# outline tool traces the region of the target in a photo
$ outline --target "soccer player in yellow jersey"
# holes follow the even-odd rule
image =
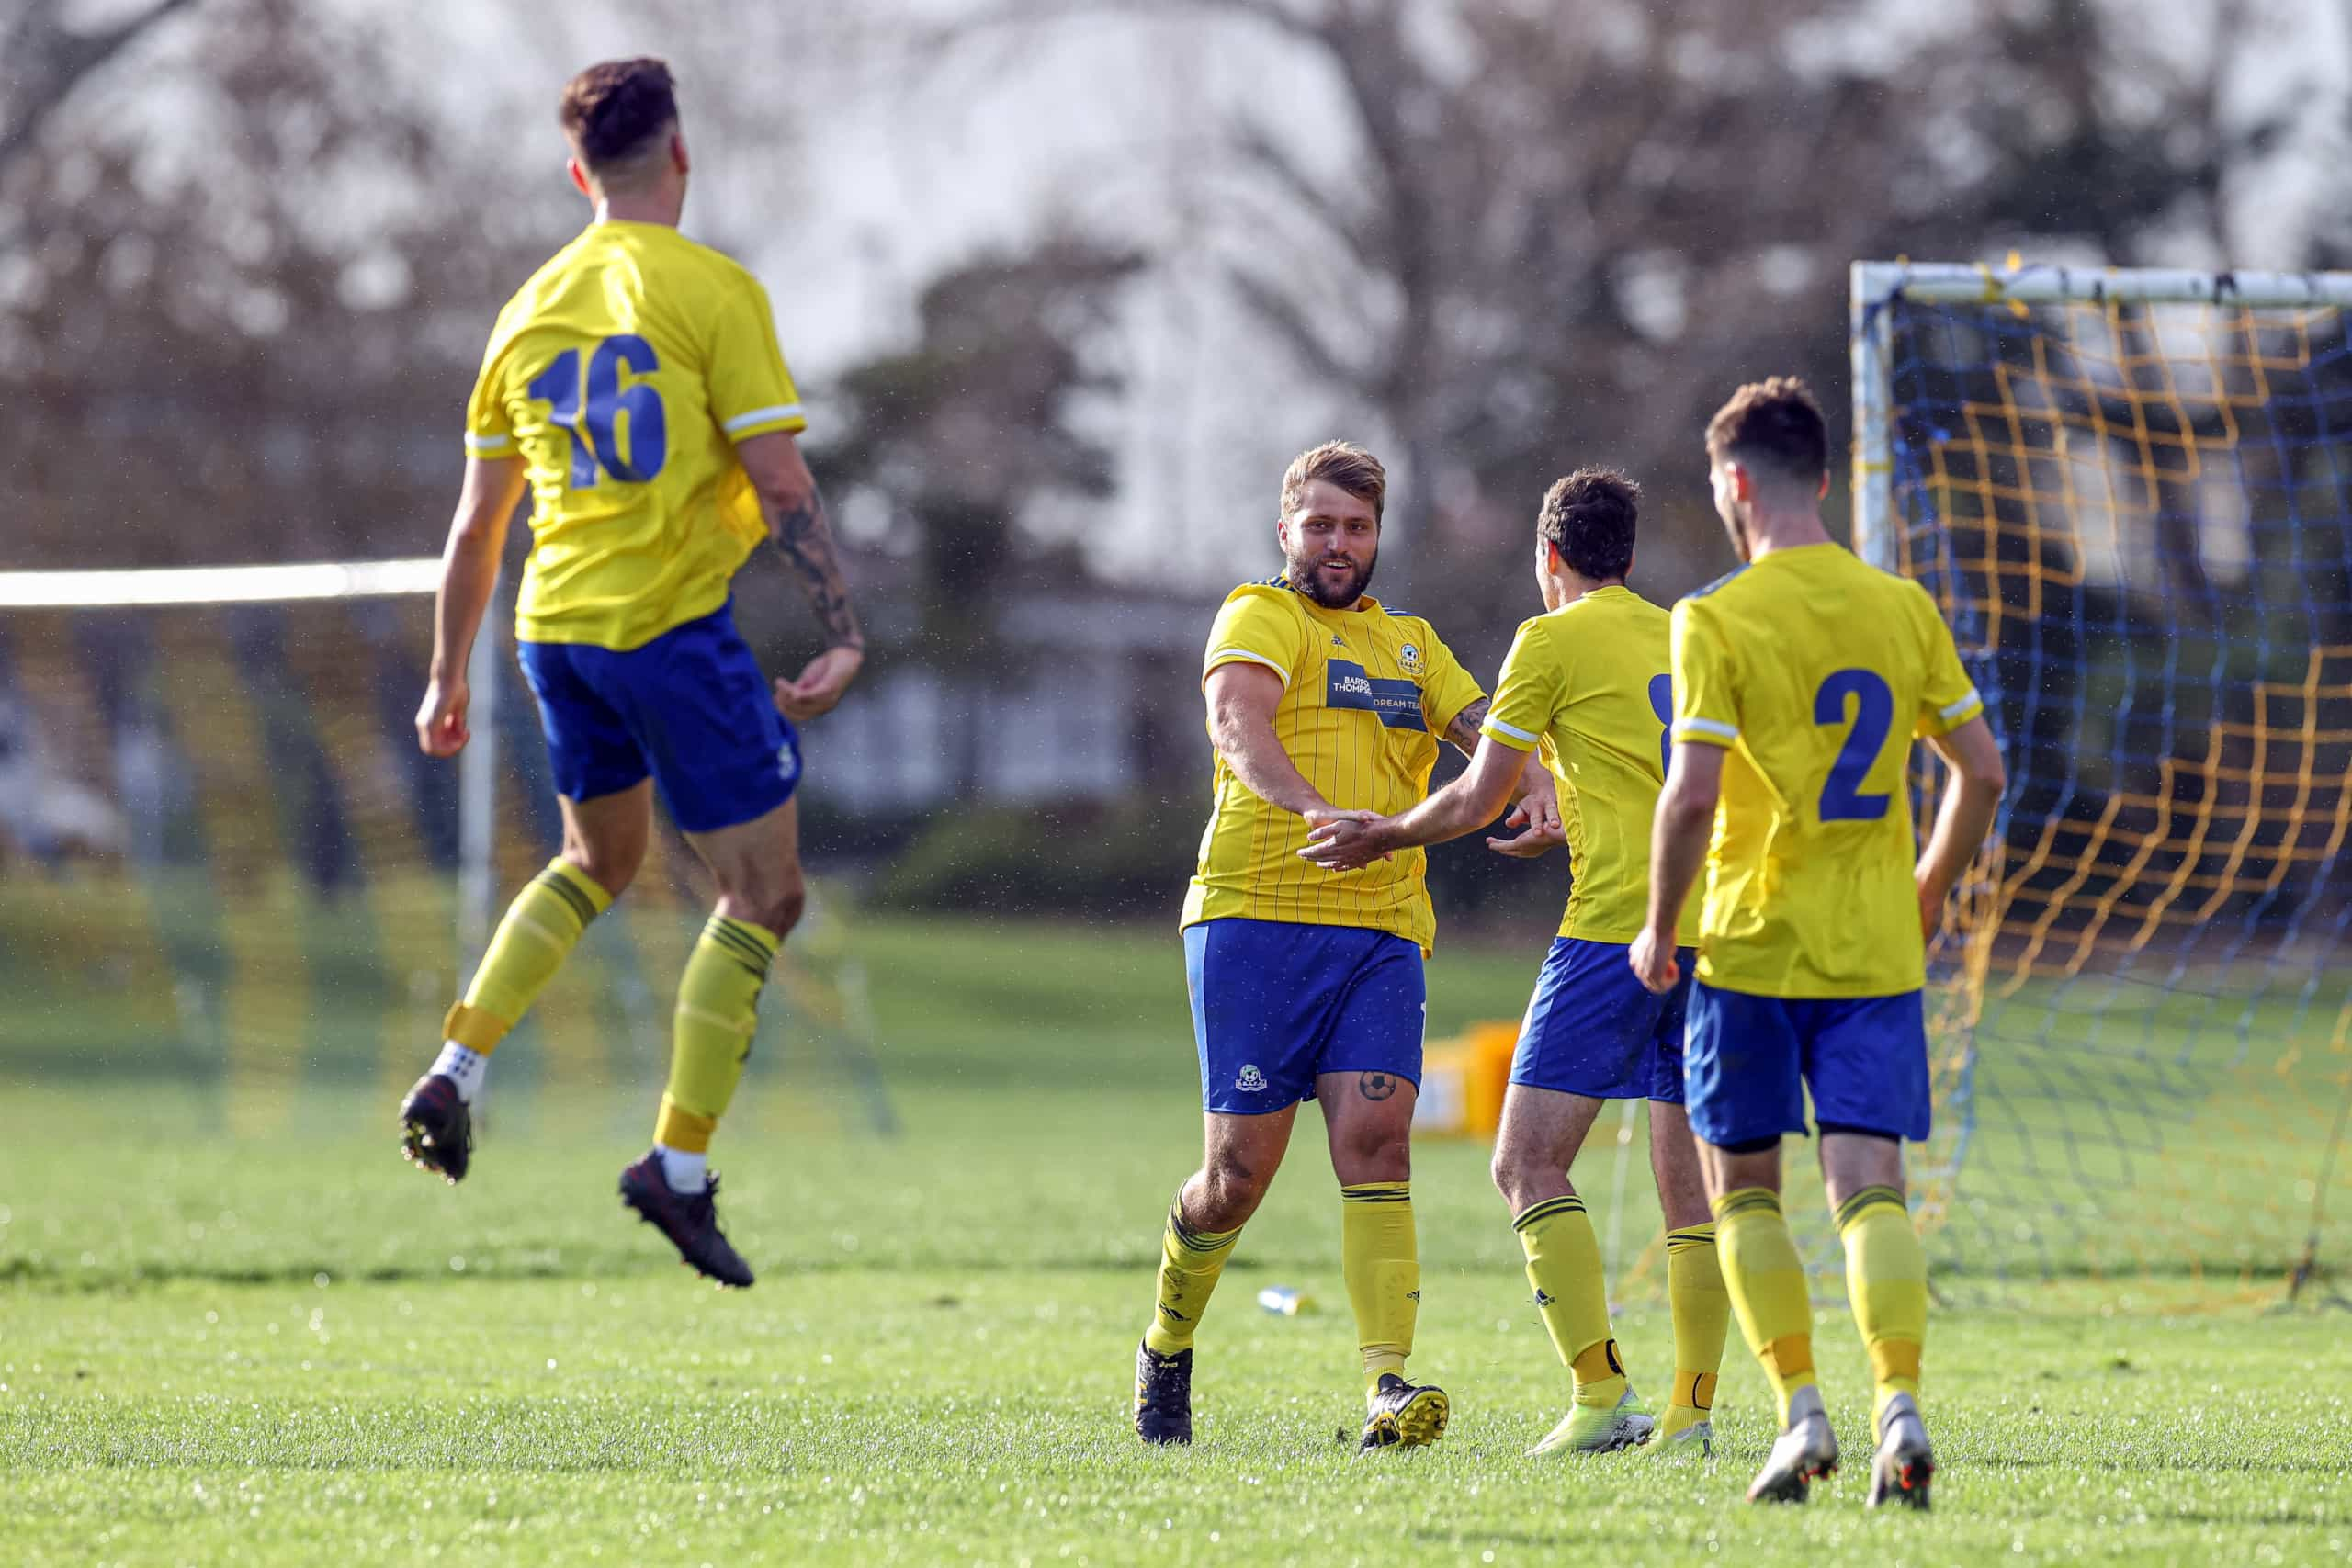
[[[1826,536],[1817,510],[1828,482],[1825,421],[1801,381],[1780,378],[1739,389],[1705,432],[1716,506],[1745,566],[1676,606],[1672,628],[1675,714],[1671,768],[1655,818],[1647,919],[1628,953],[1634,971],[1655,991],[1678,982],[1675,925],[1703,865],[1705,890],[1686,1053],[1690,1115],[1717,1223],[1723,1270],[1743,1333],[1777,1392],[1782,1431],[1748,1493],[1751,1501],[1804,1501],[1812,1480],[1835,1471],[1838,1450],[1815,1383],[1806,1277],[1780,1204],[1781,1139],[1804,1133],[1809,1089],[1828,1199],[1845,1244],[1849,1298],[1872,1365],[1876,1449],[1869,1501],[1927,1507],[1933,1459],[1917,1399],[1928,1302],[1925,1257],[1906,1207],[1901,1144],[1930,1133],[1928,1065],[1922,1008],[1925,938],[1939,922],[1946,896],[1990,829],[2006,780],[2001,756],[1949,629],[1922,587],[1866,565]],[[1926,849],[1916,855],[1906,772],[1913,736],[1926,738],[1953,772]]]
[[[1442,1390],[1406,1380],[1420,1290],[1409,1183],[1409,1131],[1420,1073],[1425,997],[1422,964],[1435,935],[1420,851],[1406,852],[1358,873],[1329,873],[1298,858],[1312,824],[1355,812],[1394,814],[1425,795],[1441,736],[1469,754],[1487,706],[1481,692],[1423,619],[1393,613],[1366,594],[1379,550],[1385,475],[1376,457],[1339,442],[1300,455],[1285,473],[1276,529],[1286,573],[1235,590],[1216,617],[1206,647],[1203,685],[1216,760],[1213,810],[1182,915],[1204,1110],[1204,1164],[1180,1189],[1167,1218],[1155,1313],[1136,1357],[1136,1429],[1148,1443],[1190,1442],[1193,1335],[1238,1236],[1281,1165],[1302,1100],[1321,1105],[1342,1201],[1343,1275],[1356,1321],[1367,1406],[1361,1448],[1426,1444],[1442,1436],[1450,1409]],[[1531,807],[1541,822],[1557,821],[1547,783]]]
[[[1533,1451],[1599,1454],[1662,1438],[1661,1450],[1711,1450],[1710,1415],[1730,1310],[1683,1100],[1683,1032],[1690,978],[1655,997],[1628,972],[1624,956],[1647,908],[1649,823],[1664,777],[1670,705],[1668,614],[1625,586],[1634,558],[1639,489],[1613,470],[1586,468],[1558,480],[1544,496],[1537,522],[1536,578],[1547,613],[1521,625],[1503,665],[1476,754],[1465,773],[1398,818],[1318,826],[1306,853],[1334,870],[1364,864],[1374,855],[1459,837],[1496,818],[1531,751],[1542,750],[1555,773],[1572,880],[1567,907],[1526,1011],[1499,1125],[1492,1175],[1510,1211],[1545,1328],[1574,1382],[1572,1409]],[[1666,1224],[1677,1377],[1662,1422],[1637,1409],[1612,1333],[1598,1239],[1567,1173],[1605,1100],[1650,1100],[1651,1158]],[[1678,938],[1688,959],[1697,910],[1685,908]],[[1544,846],[1522,837],[1488,842],[1510,852]]]
[[[491,1055],[554,975],[587,924],[630,884],[647,850],[655,787],[718,882],[721,897],[687,963],[675,1006],[673,1059],[649,1155],[623,1170],[622,1199],[677,1247],[684,1262],[724,1285],[749,1286],[752,1274],[718,1228],[705,1151],[741,1076],[767,968],[804,907],[794,794],[801,765],[791,723],[830,710],[862,665],[863,643],[816,489],[793,437],[805,425],[762,288],[743,267],[677,232],[690,169],[669,71],[659,60],[597,64],[571,80],[560,106],[573,182],[595,206],[593,223],[531,278],[499,316],[468,412],[466,476],[446,553],[429,683],[416,720],[421,748],[436,758],[455,755],[468,740],[468,660],[491,593],[510,515],[527,485],[535,505],[517,613],[521,664],[538,703],[564,822],[563,851],[513,902],[446,1029],[443,1050],[401,1108],[404,1152],[454,1183],[470,1165],[470,1111]],[[773,538],[803,585],[831,645],[800,676],[769,685],[732,623],[729,580],[762,537]]]

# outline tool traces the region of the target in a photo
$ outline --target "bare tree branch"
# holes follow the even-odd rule
[[[189,6],[194,0],[154,0],[149,7],[97,32],[81,33],[65,29],[59,17],[65,7],[59,0],[31,0],[0,40],[0,60],[6,60],[8,91],[5,110],[0,110],[0,177],[29,145],[83,80],[168,16]]]

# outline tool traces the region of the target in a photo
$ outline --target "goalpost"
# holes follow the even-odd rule
[[[431,1057],[444,1010],[471,970],[508,896],[554,852],[561,832],[535,716],[512,654],[511,601],[492,604],[469,664],[470,739],[455,767],[422,757],[413,736],[441,563],[419,559],[110,571],[0,572],[0,974],[18,1003],[0,1023],[0,1055],[47,1077],[217,1086],[232,1129],[263,1133],[286,1123],[307,1094],[402,1089]],[[598,922],[500,1059],[499,1094],[658,1088],[669,1051],[670,997],[713,892],[690,851],[664,828],[628,897]],[[874,1067],[863,972],[837,913],[814,897],[805,924],[778,961],[762,1015],[763,1077],[788,1060],[828,1068],[863,1122],[888,1132],[892,1116]]]
[[[2343,1266],[2352,1248],[2352,276],[1860,263],[1852,267],[1853,534],[1860,553],[1928,587],[1951,622],[2003,741],[2011,780],[1996,831],[1929,954],[1938,1132],[1917,1181],[1939,1287],[2078,1279],[2161,1300],[2289,1299]],[[1925,807],[1941,771],[1923,749],[1916,798]]]

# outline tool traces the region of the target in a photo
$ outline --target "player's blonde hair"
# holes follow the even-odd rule
[[[1335,439],[1308,449],[1292,461],[1283,478],[1281,497],[1281,513],[1286,517],[1300,504],[1306,486],[1317,480],[1328,481],[1351,495],[1370,504],[1377,521],[1383,516],[1386,479],[1385,468],[1377,457],[1352,443]]]

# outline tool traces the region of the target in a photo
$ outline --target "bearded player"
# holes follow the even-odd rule
[[[520,661],[538,704],[563,819],[563,852],[514,900],[445,1031],[442,1052],[399,1112],[407,1157],[456,1183],[470,1168],[471,1112],[491,1058],[594,919],[629,886],[647,851],[655,786],[721,890],[678,987],[672,1066],[649,1154],[622,1171],[621,1198],[676,1246],[684,1262],[723,1285],[750,1286],[753,1275],[718,1227],[706,1150],[741,1077],[767,969],[805,904],[794,795],[801,768],[792,724],[832,708],[863,662],[863,643],[814,483],[794,441],[805,424],[761,285],[739,265],[678,233],[690,168],[668,68],[642,58],[592,66],[567,85],[560,110],[572,181],[595,207],[593,223],[526,283],[499,316],[468,412],[464,487],[445,557],[430,681],[415,723],[423,750],[451,757],[468,741],[468,660],[494,582],[508,519],[527,483],[535,504],[517,613]],[[808,594],[830,646],[796,681],[767,682],[732,622],[729,580],[763,537],[774,540]]]
[[[1661,1438],[1660,1450],[1711,1450],[1711,1411],[1730,1309],[1683,1101],[1682,1038],[1690,980],[1655,997],[1626,970],[1626,948],[1642,927],[1649,895],[1649,824],[1665,773],[1670,700],[1668,613],[1630,590],[1640,491],[1621,473],[1587,468],[1558,480],[1544,496],[1537,524],[1535,573],[1546,613],[1521,625],[1503,665],[1476,756],[1463,775],[1397,818],[1329,822],[1314,829],[1306,855],[1332,870],[1363,865],[1380,854],[1457,838],[1495,818],[1532,751],[1545,756],[1555,775],[1572,878],[1566,909],[1526,1010],[1500,1120],[1491,1174],[1510,1210],[1545,1328],[1573,1381],[1572,1408],[1533,1452],[1602,1453]],[[1627,1098],[1649,1100],[1652,1165],[1665,1220],[1677,1375],[1662,1420],[1638,1410],[1611,1328],[1598,1237],[1567,1173],[1604,1103]],[[1697,911],[1686,908],[1678,938],[1687,963]],[[1521,840],[1488,840],[1496,849],[1515,849]]]
[[[1444,1392],[1406,1378],[1420,1291],[1409,1175],[1409,1131],[1420,1076],[1425,1003],[1423,963],[1435,936],[1422,852],[1414,849],[1351,874],[1327,872],[1299,859],[1311,826],[1352,812],[1396,813],[1425,795],[1440,737],[1470,754],[1487,707],[1481,692],[1423,619],[1393,613],[1366,593],[1378,556],[1386,475],[1371,453],[1339,442],[1301,454],[1285,473],[1276,529],[1285,574],[1235,590],[1217,615],[1207,643],[1203,686],[1216,757],[1213,811],[1182,918],[1204,1097],[1204,1163],[1181,1188],[1167,1217],[1154,1317],[1136,1353],[1135,1428],[1148,1443],[1190,1442],[1193,1338],[1225,1264],[1283,1160],[1301,1101],[1320,1105],[1341,1199],[1343,1274],[1357,1328],[1367,1405],[1359,1450],[1428,1444],[1442,1435],[1450,1410]],[[1538,769],[1529,770],[1535,829],[1556,829],[1556,806]]]
[[[1703,866],[1706,883],[1686,1050],[1690,1115],[1717,1223],[1723,1270],[1742,1330],[1776,1391],[1782,1431],[1747,1494],[1751,1501],[1804,1502],[1812,1480],[1835,1472],[1838,1451],[1815,1379],[1808,1283],[1780,1201],[1782,1138],[1805,1134],[1809,1090],[1827,1196],[1845,1246],[1849,1298],[1873,1370],[1876,1451],[1868,1502],[1927,1508],[1934,1461],[1917,1401],[1928,1302],[1925,1257],[1907,1208],[1901,1142],[1930,1134],[1928,1059],[1922,1006],[1925,939],[1940,923],[1945,898],[1991,827],[2006,781],[2001,755],[1948,627],[1921,586],[1868,566],[1827,536],[1817,510],[1828,485],[1826,423],[1804,383],[1787,377],[1742,387],[1708,424],[1705,439],[1716,506],[1744,566],[1673,611],[1674,752],[1655,820],[1649,909],[1628,956],[1635,975],[1658,992],[1680,980],[1674,926]],[[1925,737],[1952,772],[1928,845],[1917,854],[1906,773],[1913,736]]]

